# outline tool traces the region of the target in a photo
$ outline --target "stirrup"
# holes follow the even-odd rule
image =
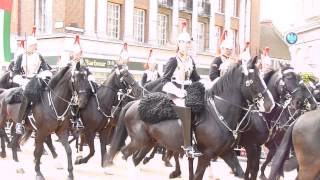
[[[22,135],[23,134],[25,129],[23,124],[21,123],[16,123],[15,132],[17,134]]]
[[[193,158],[202,156],[203,154],[192,146],[188,146],[190,147],[184,148],[185,155],[189,158]]]

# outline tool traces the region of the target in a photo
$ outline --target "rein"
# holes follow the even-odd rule
[[[52,108],[56,116],[58,121],[62,121],[64,120],[67,113],[71,106],[72,105],[77,104],[78,98],[77,92],[76,94],[73,88],[72,94],[70,101],[67,100],[56,94],[53,89],[49,86],[47,82],[41,79],[45,84],[48,89],[49,92],[48,93],[49,106]],[[61,115],[58,115],[58,113],[54,104],[52,97],[52,95],[57,98],[63,101],[68,104],[67,107]],[[73,85],[71,86],[73,87]]]
[[[218,118],[223,125],[227,128],[227,130],[231,132],[235,140],[236,138],[237,140],[239,132],[244,132],[248,125],[249,125],[249,120],[247,123],[244,128],[240,129],[240,127],[245,120],[249,114],[249,113],[254,111],[252,109],[254,105],[254,104],[249,105],[249,108],[244,108],[238,105],[236,105],[227,101],[220,97],[219,98],[225,102],[226,102],[243,110],[247,111],[245,115],[243,117],[239,123],[237,123],[235,130],[233,130],[229,127],[227,121],[226,123],[225,119],[218,110],[213,99],[210,98],[209,102],[213,107],[215,112],[218,117]],[[217,97],[219,96],[214,96]]]

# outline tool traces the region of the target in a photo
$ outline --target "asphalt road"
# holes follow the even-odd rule
[[[158,155],[146,165],[141,165],[134,169],[131,161],[127,162],[121,159],[119,154],[116,158],[114,166],[107,168],[100,168],[100,161],[101,157],[100,152],[100,146],[96,138],[96,155],[86,164],[78,165],[74,165],[74,175],[76,180],[86,180],[90,179],[99,180],[123,180],[144,179],[159,180],[168,179],[170,173],[175,168],[165,167],[159,155]],[[20,163],[18,164],[13,162],[11,156],[11,149],[7,149],[7,157],[3,159],[0,158],[0,180],[21,179],[26,180],[35,179],[35,174],[33,160],[33,144],[34,140],[30,139],[22,148],[22,152],[19,153]],[[67,166],[66,155],[61,144],[57,142],[53,142],[59,155],[58,160],[63,168],[64,169],[56,169],[57,161],[53,160],[51,154],[42,156],[41,163],[41,169],[43,174],[47,180],[57,180],[66,179],[67,175],[67,171],[66,166]],[[204,178],[205,180],[214,179],[226,180],[239,179],[235,177],[230,173],[230,169],[222,160],[218,159],[216,162],[212,162],[210,168],[207,169]],[[176,179],[188,179],[188,165],[186,159],[180,159],[182,173],[181,177]],[[291,180],[295,178],[297,172],[292,172],[288,173],[285,173],[285,179]],[[20,166],[26,171],[23,174],[15,172]],[[244,158],[240,158],[241,165],[245,170],[246,163]],[[73,152],[73,162],[77,155],[75,152],[74,144],[72,144]],[[84,147],[84,154],[88,154],[88,147]],[[267,167],[266,173],[268,176],[270,168]],[[174,163],[173,158],[170,163]]]

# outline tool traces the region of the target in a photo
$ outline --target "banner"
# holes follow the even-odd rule
[[[10,46],[10,32],[11,16],[12,0],[0,0],[0,62],[7,61],[9,62],[12,58]]]

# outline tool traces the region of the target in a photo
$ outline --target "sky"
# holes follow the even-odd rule
[[[260,3],[260,20],[267,20],[265,19],[271,20],[278,29],[282,32],[284,32],[288,30],[296,20],[296,16],[297,12],[296,1],[298,0],[261,0]]]

